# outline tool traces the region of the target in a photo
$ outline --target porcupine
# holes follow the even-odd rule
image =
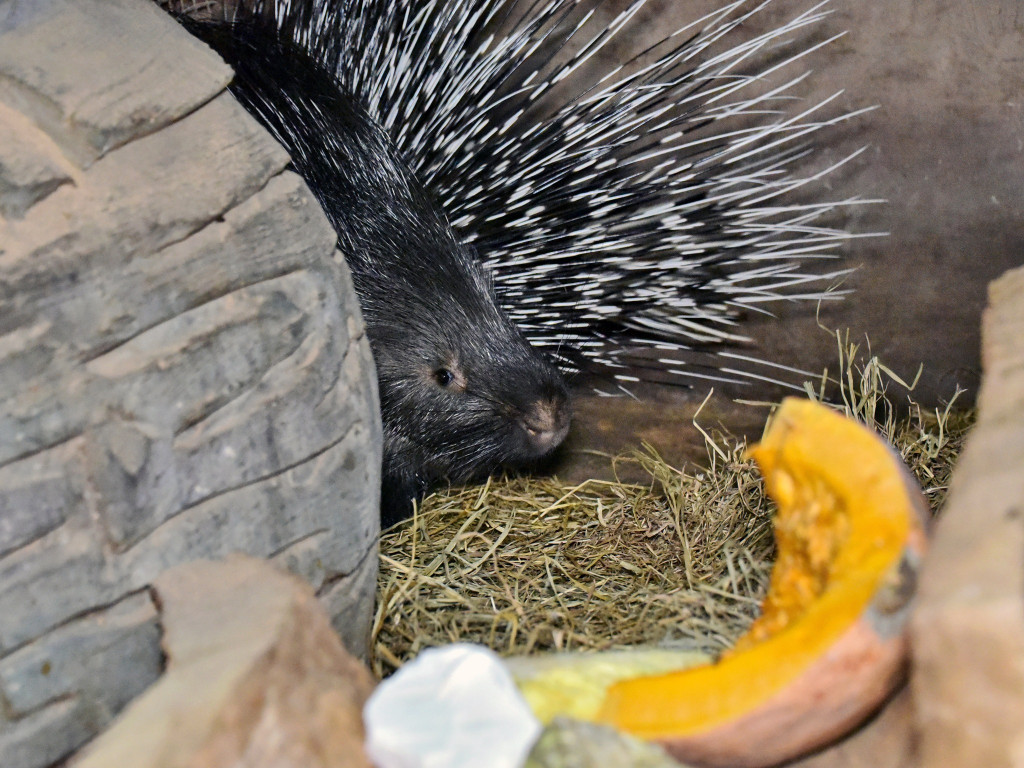
[[[337,233],[359,300],[378,376],[384,439],[381,504],[382,524],[398,521],[412,510],[410,502],[438,480],[466,480],[504,465],[527,462],[541,457],[562,442],[569,425],[569,399],[563,377],[545,355],[532,348],[496,302],[489,279],[471,247],[460,242],[439,207],[405,163],[382,128],[371,119],[357,97],[347,91],[323,65],[267,23],[268,16],[241,11],[230,24],[185,20],[186,26],[216,49],[235,70],[231,91],[290,152],[293,165],[315,193]]]
[[[777,41],[820,20],[823,2],[774,29],[725,51],[716,49],[727,34],[770,1],[748,8],[748,0],[735,0],[648,50],[617,78],[600,76],[566,96],[550,95],[623,30],[646,1],[634,0],[608,25],[587,33],[597,0],[536,0],[516,19],[512,0],[247,0],[222,21],[186,24],[236,68],[233,92],[283,143],[334,224],[356,284],[378,370],[385,435],[384,517],[392,520],[420,492],[441,479],[461,480],[546,453],[564,437],[569,417],[565,385],[544,352],[566,373],[599,371],[613,381],[764,378],[733,363],[751,359],[716,345],[744,338],[732,329],[742,311],[779,298],[822,297],[820,290],[801,294],[804,284],[834,276],[801,270],[808,258],[828,258],[849,234],[818,223],[838,202],[782,206],[778,198],[831,170],[803,179],[786,170],[805,150],[801,137],[858,113],[844,113],[821,122],[812,119],[834,96],[790,118],[773,110],[803,76],[757,93],[752,84],[831,40],[808,45],[755,73],[739,73],[740,66]],[[710,346],[716,356],[707,364],[694,354]]]

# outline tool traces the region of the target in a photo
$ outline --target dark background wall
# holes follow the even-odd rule
[[[950,396],[957,384],[974,390],[979,376],[979,322],[988,282],[1009,268],[1024,263],[1024,4],[1017,0],[946,1],[942,0],[831,0],[832,14],[815,34],[822,37],[846,30],[846,36],[806,58],[813,73],[802,89],[808,104],[843,89],[837,105],[850,110],[877,104],[877,110],[819,136],[818,162],[835,160],[864,145],[868,149],[828,182],[821,194],[839,197],[885,198],[886,203],[852,210],[847,225],[857,232],[889,232],[888,236],[852,241],[845,255],[848,265],[858,268],[842,286],[854,292],[842,302],[822,304],[821,319],[828,328],[849,329],[854,338],[870,338],[872,350],[901,374],[912,377],[921,363],[925,368],[915,396],[926,403]],[[765,358],[815,371],[836,362],[835,341],[817,327],[814,304],[774,304],[776,318],[752,319],[748,326]],[[644,9],[633,34],[652,39],[723,5],[720,1],[651,0]],[[745,24],[739,35],[752,35],[778,25],[814,4],[806,0],[776,0]],[[603,10],[608,16],[626,3],[616,0]]]
[[[928,400],[949,396],[955,384],[976,388],[979,365],[979,324],[988,282],[1009,268],[1024,263],[1024,5],[1017,0],[982,0],[978,2],[944,2],[940,0],[883,0],[879,2],[838,1],[829,26],[848,30],[847,36],[814,59],[813,97],[845,87],[847,105],[878,104],[879,108],[842,134],[832,151],[841,152],[866,143],[869,147],[842,181],[847,190],[887,199],[887,204],[866,208],[854,224],[858,229],[888,231],[889,237],[854,242],[847,258],[860,267],[848,283],[855,292],[843,304],[830,307],[823,317],[830,327],[845,327],[870,337],[874,351],[901,372],[911,376],[920,362],[925,367],[917,397]],[[810,365],[829,360],[834,348],[815,333],[806,307],[765,328],[765,339],[778,353]],[[771,12],[774,16],[796,4],[785,0]]]

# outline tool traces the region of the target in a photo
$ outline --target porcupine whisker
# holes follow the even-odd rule
[[[753,381],[759,381],[783,388],[795,392],[804,392],[804,388],[800,385],[793,383],[792,381],[756,374],[751,371],[743,370],[724,369],[720,369],[725,373],[731,373],[743,377],[742,384],[749,384]]]
[[[743,361],[762,367],[772,368],[794,374],[806,380],[812,380],[819,377],[821,373],[816,373],[795,367],[758,358],[731,351],[723,351],[716,352],[716,356]]]

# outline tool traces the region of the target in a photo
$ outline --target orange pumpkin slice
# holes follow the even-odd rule
[[[734,649],[716,663],[670,673],[620,680],[609,687],[595,719],[661,743],[684,762],[713,766],[770,766],[828,743],[855,726],[880,705],[903,676],[906,645],[904,625],[925,540],[926,506],[918,488],[897,456],[873,432],[812,401],[786,399],[761,443],[749,451],[765,475],[766,488],[779,507],[775,522],[777,557],[762,614]]]

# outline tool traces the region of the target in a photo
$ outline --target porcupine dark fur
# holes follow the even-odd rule
[[[794,204],[788,196],[847,161],[806,177],[791,170],[808,151],[807,136],[859,113],[828,114],[833,96],[790,115],[785,108],[805,74],[771,81],[828,40],[798,44],[787,54],[763,57],[781,41],[797,38],[827,15],[825,0],[773,29],[726,48],[733,30],[772,1],[733,0],[643,52],[617,73],[585,73],[592,56],[618,39],[645,3],[633,0],[607,24],[590,23],[601,0],[478,0],[246,0],[286,44],[280,55],[306,54],[385,131],[397,151],[492,277],[499,305],[534,345],[550,354],[565,373],[596,371],[614,382],[770,379],[791,384],[786,366],[771,364],[766,376],[758,361],[727,345],[743,341],[742,316],[774,300],[829,298],[821,287],[844,270],[809,269],[807,265],[834,258],[849,234],[826,224],[829,213],[858,199]]]
[[[337,232],[359,299],[377,370],[384,431],[382,522],[388,524],[410,513],[410,500],[441,480],[460,481],[542,456],[562,441],[569,424],[568,394],[559,371],[531,346],[496,303],[488,277],[470,248],[458,240],[441,210],[407,166],[382,128],[369,118],[363,105],[314,59],[256,16],[238,15],[232,23],[185,21],[192,31],[212,45],[236,71],[231,91],[290,152],[294,166],[316,195]]]

